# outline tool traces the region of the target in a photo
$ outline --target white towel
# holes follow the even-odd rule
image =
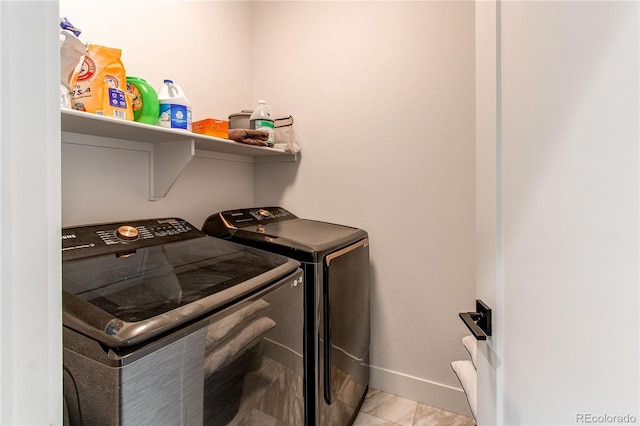
[[[477,406],[477,372],[472,362],[468,360],[462,360],[458,361],[451,362],[451,367],[457,376],[467,397],[473,417],[476,418]]]
[[[474,368],[477,368],[477,341],[473,335],[469,335],[462,338],[462,342],[464,346],[468,352],[471,358]]]

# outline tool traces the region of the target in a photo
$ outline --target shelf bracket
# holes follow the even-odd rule
[[[150,189],[150,200],[156,200],[165,197],[183,170],[195,155],[195,141],[191,139],[189,140],[171,141],[154,143],[150,160],[150,177],[149,181]]]

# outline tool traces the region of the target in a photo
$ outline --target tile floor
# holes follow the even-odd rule
[[[374,389],[370,389],[353,426],[471,426],[475,425],[474,419],[430,406]]]

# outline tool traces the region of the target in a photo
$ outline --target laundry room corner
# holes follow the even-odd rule
[[[467,303],[474,299],[475,159],[474,2],[256,2],[254,15],[264,19],[254,21],[254,59],[257,71],[254,75],[254,96],[265,97],[283,112],[294,115],[297,136],[303,148],[303,158],[297,166],[293,185],[282,177],[293,165],[257,164],[255,170],[255,200],[257,205],[281,205],[304,217],[359,227],[369,232],[371,243],[371,370],[371,386],[468,415],[467,402],[448,363],[466,356],[459,339],[467,332],[455,313],[473,309]],[[273,51],[260,50],[262,43],[279,47]]]
[[[448,363],[466,356],[459,340],[466,332],[456,313],[473,309],[467,304],[474,299],[474,107],[474,2],[164,2],[151,9],[148,2],[129,2],[127,15],[107,7],[98,15],[86,1],[60,0],[60,12],[83,30],[83,40],[121,48],[128,73],[144,77],[156,88],[167,77],[180,82],[192,104],[194,120],[209,116],[226,117],[231,112],[254,107],[258,99],[266,99],[276,116],[293,116],[295,136],[302,150],[295,162],[254,162],[235,157],[214,157],[197,152],[164,197],[149,201],[150,158],[145,149],[117,149],[94,136],[89,143],[75,144],[73,135],[62,135],[62,226],[153,217],[180,217],[199,227],[212,212],[255,206],[281,206],[303,217],[357,227],[369,232],[371,257],[371,386],[448,410],[469,414],[464,395]],[[180,39],[164,39],[164,44],[152,44],[177,22],[188,22],[191,30],[182,32]],[[114,19],[134,31],[130,33],[116,32],[103,23]],[[217,55],[202,55],[206,46],[215,47]],[[140,26],[139,15],[152,25]]]

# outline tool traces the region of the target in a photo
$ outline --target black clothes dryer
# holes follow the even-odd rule
[[[304,290],[305,342],[304,353],[305,375],[305,425],[347,425],[352,424],[367,393],[369,381],[370,304],[369,241],[367,232],[353,227],[300,218],[280,207],[265,207],[218,212],[207,218],[202,229],[206,234],[287,256],[300,262],[304,272],[305,285]]]

